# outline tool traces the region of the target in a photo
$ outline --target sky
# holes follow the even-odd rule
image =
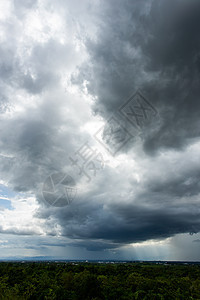
[[[159,260],[177,260],[200,261],[200,120],[199,116],[200,104],[200,40],[199,36],[200,16],[200,2],[196,0],[107,0],[56,0],[1,0],[0,5],[0,259],[9,258],[48,257],[60,259]]]

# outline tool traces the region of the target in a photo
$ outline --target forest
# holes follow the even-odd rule
[[[188,299],[200,299],[200,265],[196,264],[184,264],[144,263],[137,262],[133,263],[94,263],[72,262],[0,262],[0,299],[8,300],[11,299],[17,300],[32,299],[36,300],[44,299],[95,300],[111,300],[152,299]]]

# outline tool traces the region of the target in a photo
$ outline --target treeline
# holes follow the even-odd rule
[[[80,263],[76,264],[68,263],[38,263],[10,263],[2,262],[0,265],[0,299],[12,299],[16,300],[33,299],[46,299],[93,300],[104,300],[102,299],[112,300],[151,299],[149,300],[158,299],[200,299],[200,265],[167,265],[147,263],[106,264]]]

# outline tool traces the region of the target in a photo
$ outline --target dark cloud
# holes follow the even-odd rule
[[[85,198],[76,199],[70,206],[63,209],[56,209],[40,210],[36,216],[44,219],[52,217],[52,223],[60,223],[62,235],[72,239],[76,239],[76,245],[84,245],[88,249],[113,249],[131,243],[143,242],[150,240],[161,240],[183,233],[197,234],[200,229],[199,216],[200,212],[199,207],[198,177],[189,178],[184,174],[172,184],[169,169],[167,173],[169,177],[163,182],[160,180],[153,182],[151,176],[148,177],[139,184],[133,181],[125,183],[120,174],[113,176],[104,170],[104,176],[95,183],[96,191],[93,190],[91,194],[87,194]],[[114,191],[110,188],[118,186],[118,189]],[[120,191],[124,191],[125,195],[121,195]],[[125,179],[127,174],[124,174]]]
[[[10,15],[4,22],[3,33],[7,38],[3,41],[0,53],[0,87],[1,91],[0,104],[0,172],[3,183],[18,192],[27,192],[36,198],[39,206],[32,218],[41,222],[43,227],[41,231],[50,237],[62,236],[62,242],[41,242],[42,249],[54,247],[73,247],[95,252],[106,250],[113,251],[128,244],[154,240],[162,240],[181,234],[192,234],[200,232],[199,209],[200,170],[199,165],[200,136],[199,105],[200,88],[199,81],[200,61],[199,53],[200,47],[198,30],[200,19],[200,3],[196,1],[146,1],[142,0],[108,1],[87,1],[81,4],[76,1],[71,3],[60,0],[50,6],[48,0],[41,5],[36,1],[14,1]],[[105,120],[110,119],[113,114],[117,121],[113,129],[119,129],[120,124],[133,136],[108,163],[104,169],[88,183],[83,180],[77,180],[78,196],[70,205],[62,208],[47,206],[42,197],[41,187],[47,176],[55,172],[75,171],[69,164],[69,156],[88,140],[94,146],[96,141],[94,137],[101,117]],[[146,104],[153,107],[155,115],[140,129],[120,114],[120,109],[138,87],[146,100]],[[8,222],[7,229],[2,224],[0,231],[5,234],[28,235],[40,234],[39,230],[26,229]],[[103,132],[104,142],[115,152],[115,139],[110,139],[104,128]],[[38,245],[26,245],[27,248],[36,249]],[[122,139],[124,134],[119,134],[116,139]],[[65,81],[70,85],[65,90]]]
[[[73,78],[73,82],[79,84],[85,80],[89,81],[87,85],[89,92],[98,98],[93,107],[94,112],[107,117],[117,110],[127,96],[139,87],[143,90],[151,103],[159,110],[161,121],[152,131],[146,126],[142,141],[145,151],[152,153],[163,148],[181,148],[188,144],[190,139],[199,137],[199,119],[198,115],[199,107],[199,47],[200,47],[198,30],[199,26],[200,5],[198,1],[186,2],[175,1],[172,3],[164,1],[135,1],[115,2],[111,1],[107,3],[103,2],[101,9],[105,12],[95,40],[89,39],[86,44],[91,60],[81,67],[79,75]]]
[[[154,239],[157,240],[161,240],[182,233],[188,233],[192,234],[196,233],[200,230],[198,205],[193,205],[192,209],[188,211],[188,204],[180,204],[170,206],[166,205],[162,205],[157,208],[148,208],[136,205],[120,204],[122,205],[110,205],[106,211],[102,208],[96,208],[96,210],[91,211],[91,206],[88,202],[87,213],[82,206],[81,208],[81,212],[75,214],[67,212],[63,212],[58,215],[54,214],[55,220],[59,219],[59,223],[62,227],[62,235],[72,239],[77,239],[76,243],[71,245],[83,246],[90,250],[110,249],[131,243],[141,242]]]

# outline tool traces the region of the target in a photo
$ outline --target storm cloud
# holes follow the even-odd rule
[[[155,242],[171,243],[171,247],[181,245],[176,241],[180,235],[184,235],[188,244],[188,235],[198,234],[200,230],[199,185],[200,173],[199,159],[200,143],[199,99],[200,93],[199,77],[200,67],[200,40],[199,36],[200,8],[199,1],[118,0],[73,2],[60,0],[55,3],[46,0],[36,1],[2,1],[3,12],[0,16],[0,37],[1,41],[0,56],[0,185],[17,193],[13,196],[2,192],[2,196],[11,202],[12,210],[6,207],[0,211],[1,218],[0,231],[3,235],[34,235],[35,245],[30,244],[30,249],[36,249],[43,254],[44,247],[76,248],[77,259],[83,248],[86,257],[88,253],[106,253],[101,257],[110,257],[109,251],[119,251],[117,255],[127,249],[127,257],[131,257],[128,248],[140,244]],[[61,208],[48,205],[48,201],[44,201],[42,193],[43,184],[48,176],[56,172],[68,173],[76,179],[78,194],[71,204]],[[101,170],[93,174],[91,180],[80,176],[80,172],[70,158],[76,156],[77,152],[86,142],[103,156],[106,162]],[[137,118],[131,113],[122,115],[121,110],[124,105],[138,90],[147,109],[142,114],[141,107],[137,106],[137,114],[142,117],[151,110],[151,119],[139,128]],[[109,138],[108,133],[111,122],[114,129],[123,127],[124,132],[115,139]],[[127,139],[120,147],[116,148],[116,140],[123,141],[124,134]],[[46,237],[40,247],[37,237]],[[165,253],[159,257],[175,258]],[[191,242],[191,247],[198,247],[198,243]],[[53,243],[49,242],[49,237],[55,238]],[[99,144],[99,134],[102,133],[102,140]],[[181,259],[187,257],[186,253],[182,253]],[[30,223],[26,217],[27,208]]]

